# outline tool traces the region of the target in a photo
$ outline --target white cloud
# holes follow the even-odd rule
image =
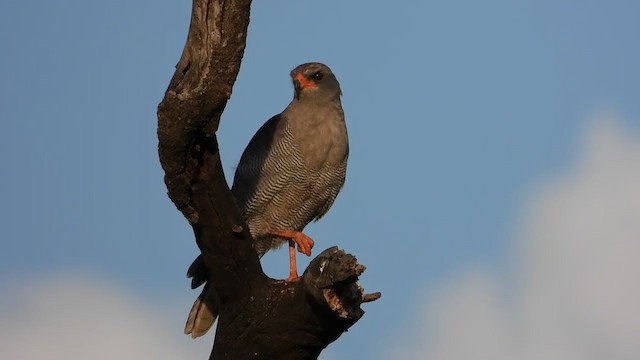
[[[37,359],[63,359],[67,360],[104,359],[168,359],[207,359],[212,341],[194,341],[181,333],[182,320],[172,321],[158,303],[149,304],[149,299],[145,302],[105,281],[94,277],[61,276],[38,281],[29,281],[28,286],[6,286],[0,299],[0,359],[24,360]]]
[[[640,136],[628,133],[617,123],[609,119],[601,119],[593,123],[587,135],[581,158],[574,167],[561,178],[546,182],[530,199],[521,229],[517,251],[514,255],[515,273],[504,278],[484,269],[474,269],[454,280],[434,296],[428,298],[419,322],[409,333],[405,342],[393,348],[389,358],[443,360],[494,359],[555,360],[640,359]]]

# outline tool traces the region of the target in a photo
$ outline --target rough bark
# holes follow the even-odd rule
[[[252,245],[252,239],[236,205],[225,179],[220,159],[216,137],[219,122],[239,70],[245,46],[251,0],[194,0],[190,27],[187,42],[165,95],[158,108],[159,157],[163,168],[169,197],[193,227],[196,240],[209,273],[208,280],[216,290],[221,302],[219,321],[210,359],[315,359],[323,349],[363,316],[360,303],[377,299],[380,293],[365,295],[356,281],[364,269],[354,257],[335,247],[325,250],[312,261],[299,282],[289,283],[274,281],[265,275]]]

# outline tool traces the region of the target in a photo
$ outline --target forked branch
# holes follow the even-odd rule
[[[159,153],[169,197],[193,227],[196,239],[208,271],[208,279],[220,299],[220,314],[211,359],[315,359],[323,349],[363,316],[361,303],[378,299],[380,294],[364,294],[357,281],[365,268],[351,255],[334,247],[325,250],[312,261],[299,282],[289,283],[274,281],[265,275],[252,245],[252,239],[225,180],[217,144],[216,131],[239,70],[245,46],[251,0],[194,0],[189,34],[183,53],[163,99],[158,108]]]

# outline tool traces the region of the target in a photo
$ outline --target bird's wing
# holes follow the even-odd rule
[[[271,200],[286,186],[295,180],[296,170],[300,165],[298,152],[292,137],[287,128],[287,121],[285,115],[279,114],[270,119],[256,132],[243,153],[235,174],[232,190],[239,207],[246,219],[250,219],[253,214],[262,211]]]

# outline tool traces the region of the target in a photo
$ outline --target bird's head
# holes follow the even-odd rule
[[[339,98],[341,94],[340,86],[338,81],[329,67],[320,63],[305,63],[296,67],[291,72],[291,76],[294,86],[295,93],[294,96],[298,99],[309,98],[326,99]]]

